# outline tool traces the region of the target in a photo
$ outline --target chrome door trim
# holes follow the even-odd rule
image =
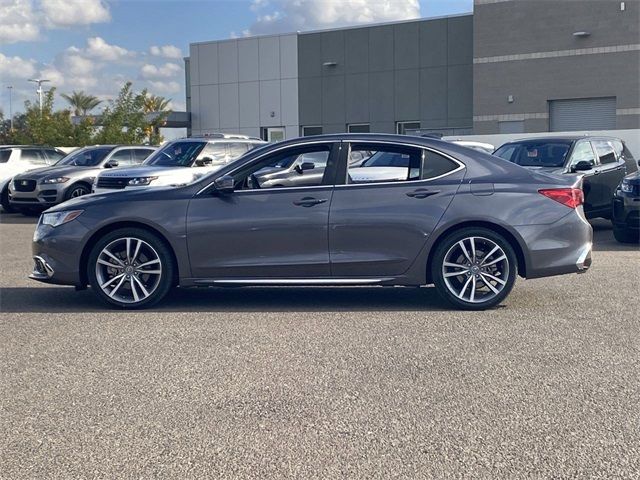
[[[377,278],[340,278],[336,279],[328,278],[310,278],[306,279],[292,278],[254,278],[232,279],[212,279],[194,280],[198,284],[214,284],[245,285],[359,285],[376,284],[393,280],[393,277],[381,277]]]

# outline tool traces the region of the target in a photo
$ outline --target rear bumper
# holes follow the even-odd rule
[[[525,255],[527,263],[526,278],[536,278],[573,273],[585,273],[592,264],[592,254],[593,234],[592,227],[579,211],[573,211],[553,224],[515,227],[525,243],[527,248]]]

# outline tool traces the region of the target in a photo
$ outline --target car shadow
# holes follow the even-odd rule
[[[613,228],[611,223],[609,220],[599,219],[594,219],[589,221],[593,229],[593,247],[594,251],[640,251],[640,245],[636,244],[624,244],[617,241],[613,235]]]
[[[334,312],[357,311],[443,311],[452,309],[437,294],[433,287],[412,288],[352,287],[255,287],[233,288],[212,287],[202,288],[175,289],[158,305],[142,311],[161,312]],[[0,311],[4,313],[81,313],[118,311],[102,304],[91,291],[77,291],[69,287],[0,287]]]
[[[24,215],[20,213],[10,213],[2,212],[0,215],[0,224],[32,224],[34,225],[38,222],[39,214],[28,215]]]

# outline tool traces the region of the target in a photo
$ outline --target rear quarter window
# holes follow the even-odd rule
[[[11,156],[12,150],[8,149],[9,150],[0,150],[0,163],[7,163],[9,159]]]
[[[459,166],[459,164],[448,158],[438,153],[426,150],[424,155],[421,179],[429,179],[436,178],[456,170]]]

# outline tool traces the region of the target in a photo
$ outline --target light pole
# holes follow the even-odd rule
[[[49,82],[51,81],[47,79],[29,79],[28,81],[35,83],[39,86],[38,87],[36,91],[37,92],[39,97],[39,101],[40,115],[42,115],[42,111],[43,103],[42,96],[43,92],[42,87],[42,83]]]
[[[10,124],[10,131],[13,131],[13,122],[12,103],[12,92],[13,86],[9,85],[11,86],[7,86],[7,87],[9,91],[9,106]]]

